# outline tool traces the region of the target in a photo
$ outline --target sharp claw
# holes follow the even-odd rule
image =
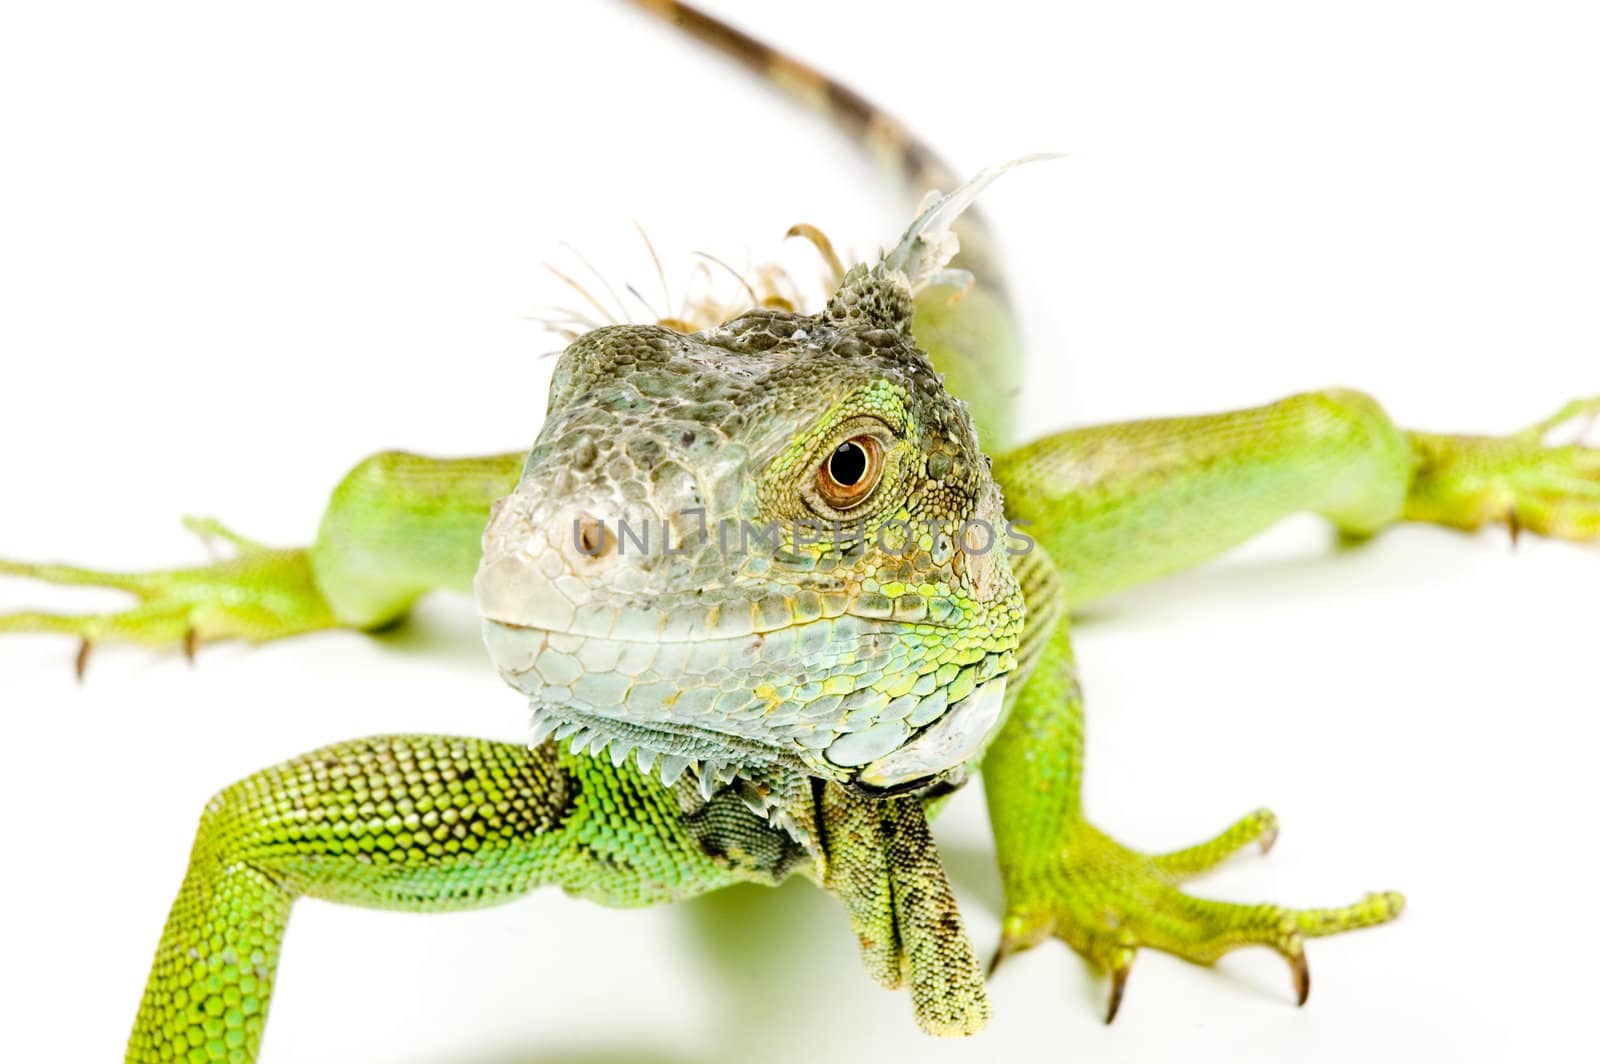
[[[1002,938],[993,955],[986,969],[986,978],[992,978],[1001,964],[1011,953],[1012,949],[1007,940]]]
[[[194,665],[199,644],[199,637],[196,629],[191,627],[186,630],[183,647],[185,657],[190,665]]]
[[[1287,958],[1290,965],[1293,982],[1297,998],[1297,1006],[1304,1006],[1309,998],[1310,988],[1310,974],[1305,952],[1302,947],[1298,952],[1289,953]]]
[[[1263,855],[1269,854],[1272,850],[1277,840],[1279,832],[1279,827],[1275,823],[1272,827],[1262,834],[1259,841],[1260,851]]]
[[[81,684],[84,680],[93,645],[87,637],[80,640],[80,645],[75,660],[75,679]]]
[[[1505,519],[1508,528],[1513,549],[1519,546],[1522,527],[1515,507],[1511,506],[1507,511]]]
[[[1111,1024],[1117,1015],[1123,1000],[1126,985],[1131,968],[1131,959],[1128,964],[1117,967],[1113,967],[1110,973],[1111,979],[1111,985],[1107,1013],[1105,1019],[1107,1025]]]

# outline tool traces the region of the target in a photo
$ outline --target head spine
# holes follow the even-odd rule
[[[953,225],[988,185],[1018,165],[1060,157],[1049,153],[1028,155],[982,170],[949,193],[930,192],[898,244],[870,267],[860,263],[850,269],[820,315],[832,324],[861,329],[882,328],[906,337],[911,337],[915,296],[929,285],[951,284],[961,289],[971,284],[970,275],[947,269],[961,247]]]

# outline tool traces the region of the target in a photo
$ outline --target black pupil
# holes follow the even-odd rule
[[[841,486],[850,487],[859,483],[867,471],[867,455],[860,445],[852,441],[846,441],[837,448],[830,458],[829,471],[833,480]]]

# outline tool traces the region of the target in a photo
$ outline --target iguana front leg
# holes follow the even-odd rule
[[[0,572],[60,584],[101,586],[131,593],[139,603],[123,611],[77,615],[31,612],[0,615],[0,632],[46,632],[76,635],[81,641],[76,665],[81,677],[92,645],[102,641],[127,641],[155,647],[183,647],[192,655],[199,644],[231,638],[265,641],[327,628],[375,629],[401,619],[420,595],[435,588],[470,589],[490,504],[513,488],[523,459],[521,453],[461,459],[437,459],[390,451],[363,460],[336,488],[312,547],[273,549],[231,532],[213,520],[187,519],[189,528],[233,555],[208,566],[154,572],[116,573],[71,566],[0,561]]]
[[[795,865],[799,852],[729,795],[708,815],[685,814],[686,796],[701,810],[708,807],[689,784],[670,789],[626,764],[559,751],[552,742],[537,748],[454,736],[381,736],[329,746],[251,776],[221,792],[206,805],[185,879],[165,926],[127,1049],[128,1062],[255,1061],[262,1034],[284,932],[295,899],[310,897],[369,907],[417,911],[458,910],[506,902],[542,884],[558,884],[579,895],[612,905],[634,906],[687,897],[740,880],[775,881]],[[703,844],[703,833],[713,829],[717,845]],[[738,848],[739,863],[725,855]]]
[[[1007,899],[1002,941],[995,961],[1055,934],[1113,977],[1108,1018],[1115,1015],[1136,950],[1153,947],[1204,964],[1241,945],[1261,944],[1276,949],[1290,961],[1300,1001],[1310,988],[1303,939],[1388,921],[1403,907],[1401,895],[1382,892],[1343,908],[1303,909],[1206,901],[1184,894],[1179,885],[1253,842],[1269,848],[1277,823],[1266,809],[1249,814],[1210,841],[1165,855],[1144,855],[1115,842],[1085,819],[1080,800],[1083,747],[1082,705],[1063,608],[1179,570],[1221,553],[1292,512],[1321,512],[1349,534],[1368,535],[1405,518],[1473,529],[1492,520],[1575,541],[1600,538],[1600,450],[1576,445],[1546,446],[1546,434],[1574,417],[1600,409],[1600,399],[1570,404],[1556,416],[1511,437],[1445,436],[1403,432],[1373,401],[1357,392],[1337,391],[1298,396],[1264,407],[1225,414],[1088,428],[1042,440],[995,461],[1011,516],[1026,520],[1060,571],[1035,554],[1021,559],[1030,616],[1027,651],[1033,670],[982,766]]]
[[[131,1062],[223,1061],[246,1064],[257,1059],[285,930],[294,901],[307,897],[372,908],[433,912],[491,906],[549,884],[609,906],[630,907],[683,899],[738,882],[773,884],[798,871],[811,875],[841,900],[857,933],[869,971],[886,986],[909,985],[917,1023],[935,1034],[971,1033],[989,1016],[981,976],[917,798],[868,799],[821,781],[798,781],[789,813],[814,850],[749,809],[735,786],[705,798],[693,779],[669,788],[634,765],[569,751],[552,741],[536,747],[449,736],[401,734],[335,744],[262,771],[227,788],[206,804],[185,878],[160,939],[126,1055]]]
[[[1402,430],[1372,398],[1355,391],[1336,389],[1297,395],[1265,406],[1219,414],[1104,425],[1062,432],[995,458],[994,472],[1006,495],[1008,516],[1025,521],[1059,568],[1065,602],[1076,606],[1208,561],[1295,512],[1318,512],[1352,537],[1370,535],[1405,519],[1473,530],[1491,522],[1578,542],[1600,538],[1600,449],[1574,444],[1547,446],[1548,434],[1577,418],[1600,411],[1600,397],[1567,404],[1558,414],[1511,436],[1439,435]]]
[[[1054,934],[1112,977],[1107,1022],[1116,1016],[1137,949],[1154,948],[1206,965],[1235,948],[1259,944],[1277,950],[1290,964],[1297,999],[1304,1004],[1310,988],[1303,940],[1383,923],[1399,915],[1405,901],[1399,893],[1374,893],[1354,904],[1332,908],[1295,909],[1271,904],[1238,904],[1197,898],[1180,890],[1182,882],[1208,871],[1252,842],[1268,849],[1276,834],[1276,820],[1266,809],[1251,813],[1209,841],[1167,854],[1144,854],[1117,843],[1085,819],[1080,800],[1083,759],[1082,699],[1072,654],[1068,622],[1064,617],[1056,626],[1010,716],[983,761],[985,788],[1006,895],[1002,939],[990,967]]]

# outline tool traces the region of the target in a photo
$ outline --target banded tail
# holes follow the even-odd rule
[[[843,83],[724,22],[689,5],[671,0],[628,0],[631,4],[671,25],[715,51],[735,61],[804,106],[823,114],[863,147],[867,154],[885,164],[916,202],[932,189],[948,193],[965,181],[928,144],[913,134],[904,124]],[[998,295],[1004,292],[1004,281],[987,227],[976,213],[969,210],[956,225],[962,249],[957,262]]]

